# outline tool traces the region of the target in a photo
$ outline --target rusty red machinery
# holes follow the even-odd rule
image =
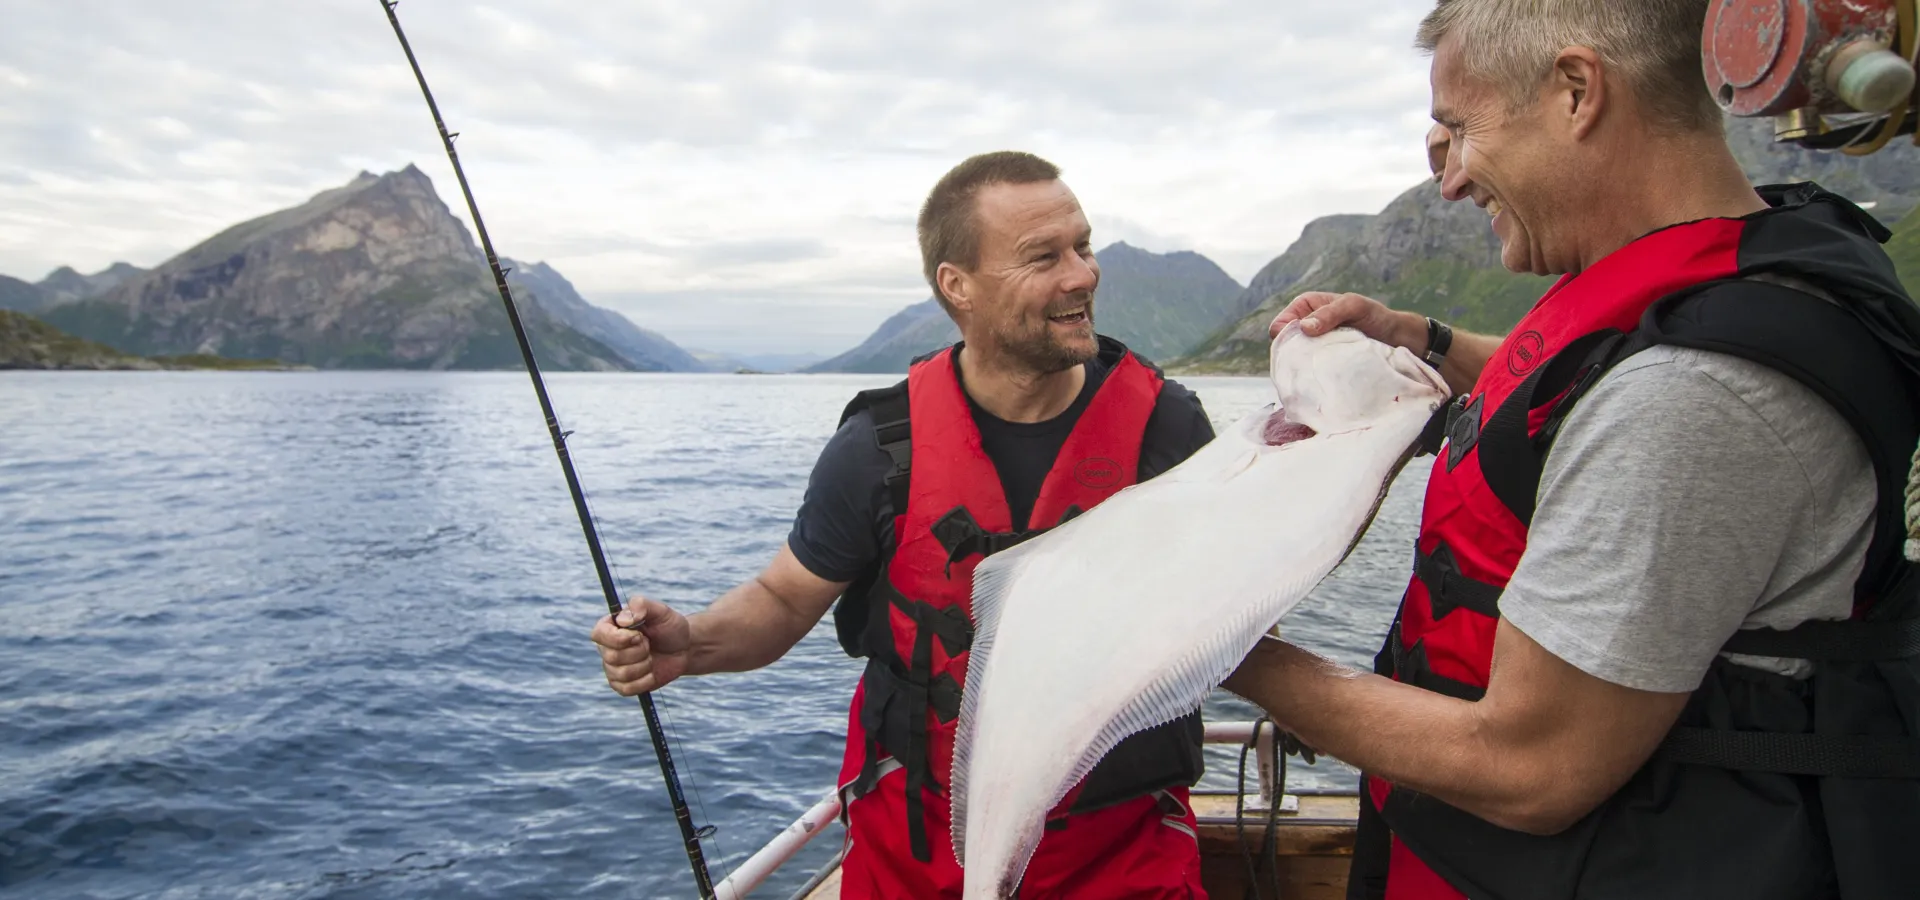
[[[1728,114],[1744,117],[1772,116],[1777,139],[1817,149],[1839,149],[1854,156],[1873,153],[1904,134],[1920,145],[1920,94],[1916,94],[1916,53],[1920,48],[1920,0],[1713,0],[1702,33],[1703,67],[1708,87]],[[1906,492],[1906,558],[1920,563],[1920,451],[1916,449]]]
[[[1710,90],[1729,114],[1744,117],[1773,117],[1778,140],[1861,155],[1878,150],[1894,138],[1914,133],[1920,117],[1915,108],[1916,0],[1714,0],[1702,33],[1704,72]]]

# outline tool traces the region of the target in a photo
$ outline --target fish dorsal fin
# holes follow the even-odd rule
[[[1034,556],[1038,542],[1026,542],[988,558],[974,570],[972,590],[974,638],[970,651],[966,686],[974,686],[992,652],[1005,601],[1026,562]],[[977,715],[978,691],[963,688],[960,714],[957,726],[950,786],[952,845],[956,859],[964,865],[965,828],[967,809],[967,778],[969,758]]]

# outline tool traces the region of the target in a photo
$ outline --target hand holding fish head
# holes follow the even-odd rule
[[[1444,402],[1449,393],[1441,376],[1405,348],[1382,343],[1350,327],[1339,327],[1318,336],[1307,335],[1298,323],[1289,323],[1280,330],[1270,347],[1271,378],[1286,419],[1327,435],[1368,427],[1397,403],[1420,403],[1430,409]]]

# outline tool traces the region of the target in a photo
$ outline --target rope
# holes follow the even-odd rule
[[[1905,517],[1908,539],[1905,545],[1905,556],[1909,561],[1920,562],[1920,448],[1917,448],[1913,460],[1911,472],[1905,495]]]
[[[1282,896],[1277,860],[1278,822],[1280,807],[1285,796],[1287,739],[1270,718],[1263,717],[1255,722],[1253,733],[1240,750],[1236,791],[1235,816],[1236,842],[1240,849],[1248,871],[1247,893],[1242,896],[1260,900],[1265,896],[1261,890],[1261,869],[1266,868],[1273,900],[1281,900]],[[1247,760],[1249,752],[1257,747],[1262,727],[1274,729],[1270,763],[1276,774],[1276,782],[1268,805],[1266,831],[1257,855],[1246,843],[1244,813],[1247,782]]]

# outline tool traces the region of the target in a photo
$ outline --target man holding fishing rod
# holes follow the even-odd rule
[[[787,543],[763,572],[689,617],[644,597],[594,627],[608,682],[623,696],[654,691],[682,676],[758,669],[784,656],[832,607],[841,644],[869,662],[854,696],[840,781],[849,839],[841,891],[846,899],[959,897],[963,876],[951,849],[948,778],[973,626],[969,615],[973,570],[982,560],[1096,505],[1122,488],[1170,469],[1213,437],[1197,397],[1092,327],[1099,274],[1087,219],[1054,165],[1027,153],[1000,152],[973,157],[948,172],[932,189],[917,222],[925,277],[964,337],[961,343],[915,362],[905,382],[856,396],[817,463]],[[1022,896],[1072,898],[1204,898],[1195,826],[1186,791],[1201,775],[1201,729],[1197,714],[1125,739],[1056,808],[1023,880]]]
[[[1920,317],[1880,246],[1888,231],[1847,201],[1808,185],[1754,189],[1727,148],[1720,110],[1703,85],[1700,36],[1708,0],[1443,0],[1421,25],[1418,44],[1429,53],[1442,194],[1487,209],[1508,270],[1564,276],[1505,338],[1464,334],[1359,295],[1302,294],[1274,320],[1316,335],[1341,325],[1428,356],[1458,394],[1428,484],[1413,573],[1373,675],[1357,673],[1276,639],[1263,640],[1227,683],[1307,744],[1363,768],[1362,827],[1349,884],[1351,898],[1894,898],[1920,894],[1920,627],[1920,573],[1901,554],[1901,485],[1920,430]]]

